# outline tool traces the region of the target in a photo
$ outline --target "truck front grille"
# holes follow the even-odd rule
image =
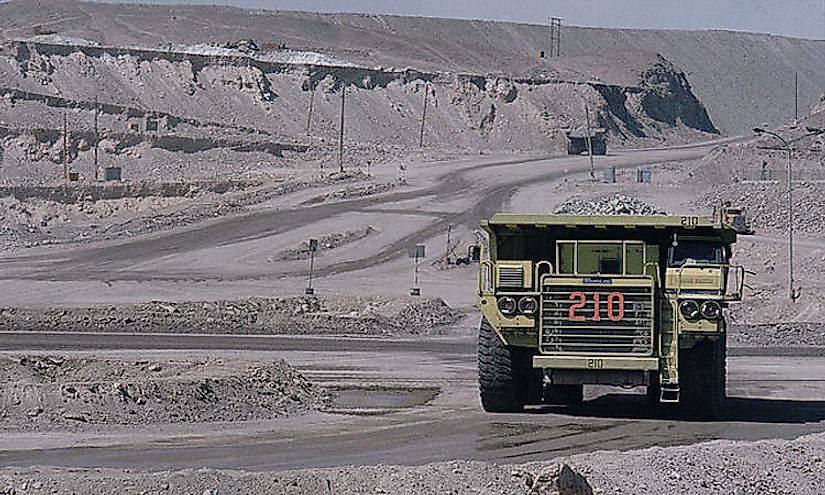
[[[652,286],[589,285],[584,286],[576,285],[544,285],[541,300],[541,323],[540,332],[541,352],[547,354],[589,354],[651,355],[653,351],[654,303]]]
[[[506,288],[523,288],[524,284],[524,270],[520,267],[498,267],[499,281],[499,287]]]

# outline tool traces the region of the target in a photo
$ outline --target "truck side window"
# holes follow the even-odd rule
[[[626,274],[631,275],[640,275],[644,274],[645,256],[645,247],[643,243],[636,244],[628,243],[626,246],[626,254],[625,258],[626,268]]]
[[[668,257],[668,266],[673,267],[679,267],[689,263],[708,263],[719,264],[724,263],[724,260],[721,246],[710,242],[698,241],[679,241],[678,246],[670,246]]]
[[[570,242],[558,242],[558,272],[561,274],[571,274],[575,273],[574,267],[575,257],[575,244]]]

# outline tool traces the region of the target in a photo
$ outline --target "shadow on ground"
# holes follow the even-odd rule
[[[585,402],[579,406],[541,406],[527,410],[533,413],[559,413],[576,417],[588,417],[618,419],[651,419],[708,421],[707,418],[694,417],[687,411],[675,405],[650,403],[643,395],[609,394]],[[825,401],[811,400],[744,398],[733,397],[727,399],[724,406],[716,418],[709,421],[732,422],[752,422],[786,424],[816,423],[825,420]]]

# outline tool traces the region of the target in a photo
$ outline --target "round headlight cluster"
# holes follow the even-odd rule
[[[695,301],[691,300],[686,300],[679,303],[679,308],[680,312],[685,319],[690,320],[694,320],[699,318],[700,314],[700,308],[699,304]]]
[[[708,300],[703,303],[701,307],[701,312],[703,317],[709,320],[716,320],[720,318],[722,314],[722,308],[720,303],[712,300]]]
[[[532,297],[522,297],[518,302],[518,308],[521,313],[525,315],[533,315],[537,312],[538,308],[538,303],[536,299]]]
[[[511,315],[515,314],[517,308],[517,304],[516,300],[512,297],[508,296],[498,298],[498,308],[501,313],[505,315]]]
[[[515,297],[508,296],[498,297],[498,301],[497,303],[499,311],[506,316],[511,316],[519,313],[528,316],[535,315],[538,311],[538,303],[536,298],[528,296],[520,297],[517,301]]]
[[[708,300],[700,303],[700,302],[692,300],[684,300],[679,303],[679,310],[682,316],[688,320],[696,320],[702,318],[713,321],[718,320],[722,315],[722,306],[718,301],[712,300]]]

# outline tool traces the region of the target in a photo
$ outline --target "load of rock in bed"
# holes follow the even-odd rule
[[[200,422],[228,422],[274,419],[325,407],[330,398],[284,361],[264,362],[235,360],[225,361],[216,358],[177,360],[86,359],[50,356],[31,355],[0,358],[0,429],[39,429],[53,425],[187,423]]]
[[[667,212],[653,205],[644,202],[636,198],[620,194],[616,194],[593,200],[585,200],[577,198],[572,198],[556,207],[553,213],[567,215],[665,215]]]
[[[463,317],[463,313],[450,307],[442,299],[412,298],[397,299],[369,298],[324,299],[313,297],[289,297],[266,299],[259,298],[234,301],[186,302],[154,302],[134,305],[36,309],[14,308],[0,309],[0,331],[100,332],[245,334],[276,335],[280,334],[327,335],[427,335],[436,333],[444,327],[455,324]]]

